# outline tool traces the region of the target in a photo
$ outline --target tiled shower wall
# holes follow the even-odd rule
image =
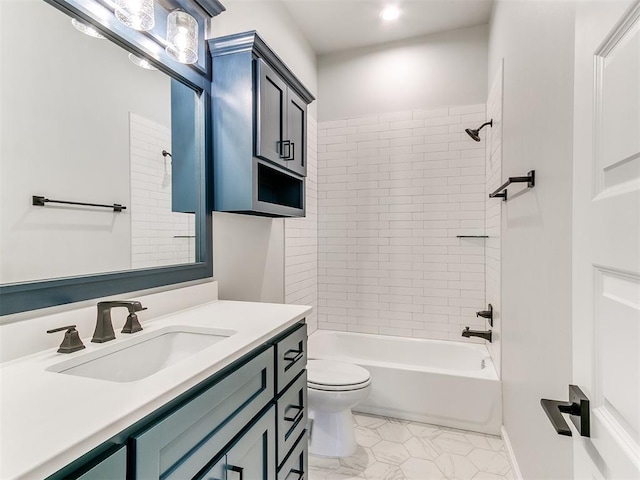
[[[487,237],[486,242],[486,294],[487,302],[492,304],[494,311],[494,323],[493,328],[487,323],[485,328],[492,328],[493,333],[493,342],[487,345],[497,371],[501,376],[501,221],[502,201],[498,199],[490,199],[487,194],[485,198],[486,206],[485,210],[486,214],[485,220]],[[493,127],[486,132],[486,179],[488,192],[495,191],[502,183],[501,175],[502,157],[502,124],[503,68],[502,63],[495,75],[489,94],[487,104],[487,117],[493,120]]]
[[[485,306],[485,260],[483,239],[458,239],[456,235],[485,235],[485,145],[473,141],[463,132],[466,127],[477,128],[485,119],[485,104],[421,110],[318,123],[318,328],[448,340],[464,340],[460,335],[464,326],[483,327],[483,322],[474,313]]]
[[[314,118],[308,116],[307,133],[307,173],[305,198],[306,214],[304,218],[285,219],[285,288],[285,303],[310,305],[314,307],[313,312],[306,318],[310,334],[317,329],[318,270],[318,213],[317,124]]]
[[[169,128],[136,114],[130,113],[130,147],[131,203],[129,212],[131,216],[131,268],[141,268],[195,262],[195,220],[193,214],[171,212],[171,157],[162,157],[162,150],[171,150],[171,132]]]

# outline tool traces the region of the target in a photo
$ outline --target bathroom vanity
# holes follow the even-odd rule
[[[102,344],[85,343],[87,349],[67,355],[56,353],[54,349],[7,362],[0,367],[0,381],[4,390],[12,394],[2,396],[1,478],[130,479],[201,479],[269,479],[302,478],[307,469],[306,326],[303,319],[311,309],[303,306],[217,301],[169,315],[147,323],[143,331]],[[162,365],[149,365],[143,354],[126,369],[116,363],[123,352],[146,348],[160,338],[172,338],[161,347],[172,352]],[[93,367],[100,362],[110,362],[115,371]]]

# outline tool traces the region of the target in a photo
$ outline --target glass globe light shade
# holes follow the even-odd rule
[[[174,10],[167,16],[167,45],[165,50],[170,57],[181,63],[190,64],[197,62],[198,58],[198,25],[196,19],[187,13],[181,10]]]
[[[154,9],[154,0],[115,0],[115,15],[118,20],[125,25],[133,29],[140,31],[149,31],[155,26]]]

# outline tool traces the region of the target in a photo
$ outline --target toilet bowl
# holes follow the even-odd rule
[[[343,362],[312,359],[307,363],[309,418],[313,421],[310,432],[309,453],[316,455],[332,457],[343,457],[352,455],[357,447],[351,409],[357,405],[369,395],[371,388],[371,380],[369,372],[365,369],[359,366]]]

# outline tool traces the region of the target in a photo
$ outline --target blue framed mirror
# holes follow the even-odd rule
[[[212,243],[208,139],[210,71],[205,41],[208,20],[225,9],[216,0],[154,0],[154,27],[145,32],[135,30],[118,21],[113,13],[118,2],[67,0],[25,0],[1,3],[0,28],[3,61],[0,166],[0,316],[128,292],[212,277]],[[167,19],[176,8],[194,21],[197,40],[186,63],[179,62],[168,52]]]

